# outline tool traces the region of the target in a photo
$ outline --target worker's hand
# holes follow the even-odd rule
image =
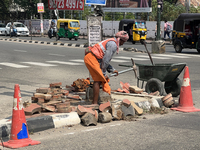
[[[105,78],[108,83],[110,80],[108,76],[106,74]]]
[[[116,73],[115,77],[116,76],[118,76],[118,71],[116,70],[115,69],[113,73]]]

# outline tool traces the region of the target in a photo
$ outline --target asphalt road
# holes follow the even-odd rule
[[[65,149],[70,150],[85,149],[83,150],[96,149],[120,149],[118,150],[125,149],[142,149],[163,149],[182,150],[199,149],[200,129],[199,123],[200,121],[200,112],[185,113],[177,112],[171,112],[165,115],[156,115],[152,114],[140,116],[136,121],[114,121],[110,123],[86,127],[79,125],[72,127],[66,127],[48,130],[36,133],[30,135],[31,139],[41,141],[40,145],[26,147],[20,149],[35,150],[35,149],[42,150],[61,150]],[[70,85],[79,78],[87,78],[89,74],[83,62],[84,52],[84,48],[67,47],[59,46],[47,45],[29,44],[13,42],[0,41],[0,69],[1,67],[0,82],[1,86],[0,97],[1,104],[0,107],[1,119],[12,115],[12,111],[14,87],[15,84],[19,84],[21,91],[23,101],[30,101],[33,94],[38,87],[48,87],[51,82],[62,82],[63,86]],[[166,51],[165,55],[157,54],[152,54],[154,63],[176,63],[185,62],[189,68],[192,92],[194,105],[196,108],[200,108],[199,95],[199,89],[200,85],[199,76],[200,72],[198,68],[199,64],[200,56],[195,50],[185,50],[180,54],[175,53],[171,45],[166,45]],[[119,55],[115,55],[111,63],[118,71],[128,69],[118,65],[122,63],[130,64],[130,58],[132,57],[136,63],[147,64],[151,63],[146,53],[140,53],[124,51],[120,51]],[[120,86],[119,81],[126,82],[136,86],[137,81],[134,77],[134,72],[129,72],[110,79],[111,89],[116,89]],[[183,71],[178,78],[183,79]],[[137,44],[135,45],[142,49],[142,45]],[[151,48],[150,43],[147,47]],[[177,101],[178,97],[175,98]]]

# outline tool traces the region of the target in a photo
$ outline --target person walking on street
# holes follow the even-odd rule
[[[51,32],[51,36],[53,36],[54,29],[55,25],[55,21],[52,19],[50,27]]]
[[[123,45],[129,38],[128,33],[125,31],[118,31],[120,32],[116,33],[115,37],[107,39],[98,43],[91,47],[88,47],[85,54],[84,61],[87,68],[94,81],[93,86],[93,104],[98,104],[99,93],[100,85],[102,85],[102,88],[104,92],[111,93],[111,89],[108,83],[109,81],[109,79],[107,75],[106,76],[106,71],[108,71],[110,73],[116,73],[116,77],[118,75],[118,71],[116,70],[109,64],[115,52],[118,54],[119,52],[119,46]]]
[[[171,44],[171,39],[170,35],[172,27],[172,25],[171,24],[166,21],[168,20],[165,20],[164,29],[164,39],[166,42],[166,35],[169,37],[170,41]]]

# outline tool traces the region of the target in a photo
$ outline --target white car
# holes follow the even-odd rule
[[[5,35],[5,31],[6,29],[5,26],[6,28],[5,24],[1,23],[0,24],[0,35]]]
[[[17,31],[17,36],[29,36],[29,30],[28,29],[23,23],[19,22],[13,22],[13,24],[15,28]],[[10,34],[10,30],[11,22],[9,22],[6,26],[5,36],[6,36]]]

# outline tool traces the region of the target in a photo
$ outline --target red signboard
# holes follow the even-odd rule
[[[39,13],[44,13],[44,4],[42,3],[37,3],[38,14]]]
[[[57,7],[57,9],[60,10],[84,10],[84,0],[48,0],[48,6],[50,10],[52,10],[56,9],[56,5]]]

